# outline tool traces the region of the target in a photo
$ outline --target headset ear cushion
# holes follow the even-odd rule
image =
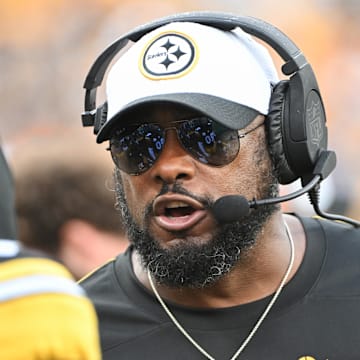
[[[270,155],[272,158],[278,180],[280,184],[289,184],[299,177],[292,171],[287,159],[286,152],[286,137],[284,133],[284,120],[285,116],[289,116],[288,111],[288,97],[289,81],[285,80],[280,82],[274,87],[270,103],[269,113],[267,116],[266,125],[268,140]]]

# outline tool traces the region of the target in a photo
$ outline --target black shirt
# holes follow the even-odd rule
[[[324,220],[300,219],[305,227],[307,245],[303,261],[295,276],[284,288],[280,296],[266,318],[239,358],[249,360],[253,359],[296,360],[300,359],[331,360],[360,359],[360,241],[360,231],[350,226]],[[153,295],[135,277],[130,261],[132,248],[102,267],[85,279],[82,284],[95,305],[98,313],[103,355],[103,360],[122,359],[172,360],[177,359],[206,359],[203,355],[180,333]],[[250,332],[273,296],[270,296],[254,302],[234,307],[218,309],[198,309],[179,306],[168,302],[167,304],[179,322],[202,347],[216,359],[230,359]]]

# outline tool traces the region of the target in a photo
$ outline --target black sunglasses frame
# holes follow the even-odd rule
[[[164,127],[159,123],[155,122],[147,123],[148,122],[131,124],[119,129],[115,129],[110,138],[110,145],[106,150],[110,150],[115,165],[121,170],[130,175],[136,176],[140,175],[150,169],[160,156],[166,141],[166,131],[173,129],[176,131],[179,142],[186,152],[190,154],[194,159],[202,163],[210,166],[219,167],[230,164],[236,157],[240,149],[240,139],[257,129],[264,124],[264,121],[245,132],[240,133],[238,130],[233,130],[206,116],[200,116],[189,119],[184,119],[171,122],[168,126]],[[123,140],[126,136],[130,139],[131,135],[134,139],[130,141],[134,142],[138,131],[146,126],[154,126],[157,133],[157,137],[161,136],[160,140],[161,148],[155,153],[153,158],[149,155],[146,156],[147,165],[140,161],[136,166],[138,171],[128,169],[124,163],[122,165],[117,151],[115,149],[122,140],[118,139],[120,135]],[[226,153],[214,155],[210,153],[204,154],[209,158],[203,157],[204,151],[200,149],[199,141],[196,149],[193,145],[187,144],[186,137],[189,136],[190,131],[184,134],[184,127],[196,121],[205,120],[211,127],[211,133],[214,132],[214,125],[219,129],[223,130],[220,134],[226,133],[228,137],[233,137],[229,142],[233,142],[236,137],[237,141],[236,145],[233,149],[232,153]],[[213,146],[219,144],[225,146],[229,149],[228,144],[222,143],[221,139],[213,143]],[[144,160],[144,156],[140,150],[136,156],[141,156]],[[194,131],[200,124],[193,126],[192,131]],[[217,161],[213,160],[220,156],[220,160]],[[147,128],[144,133],[151,131]],[[126,161],[130,162],[128,155]],[[155,142],[155,135],[152,141]],[[139,168],[141,163],[143,167]],[[215,133],[216,138],[219,137]],[[197,143],[192,139],[195,144]]]

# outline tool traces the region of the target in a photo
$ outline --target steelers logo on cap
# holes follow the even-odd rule
[[[186,35],[174,32],[169,32],[158,35],[155,39],[152,39],[145,47],[140,57],[140,63],[139,65],[141,73],[146,77],[154,80],[169,79],[183,76],[188,73],[192,69],[196,62],[197,56],[197,48],[193,40]]]

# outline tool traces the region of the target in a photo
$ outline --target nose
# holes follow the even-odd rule
[[[164,147],[159,157],[153,166],[149,171],[151,171],[151,176],[157,180],[169,184],[175,183],[178,180],[186,180],[194,177],[196,168],[195,161],[186,151],[179,142],[176,129],[172,128],[166,131],[166,135]]]

